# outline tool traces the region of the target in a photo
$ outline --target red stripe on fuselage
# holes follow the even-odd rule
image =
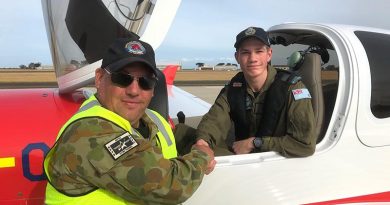
[[[390,190],[389,192],[385,192],[373,194],[358,196],[341,199],[333,200],[328,201],[311,203],[307,204],[308,205],[319,205],[338,204],[357,203],[364,203],[372,202],[370,203],[379,202],[390,202]]]

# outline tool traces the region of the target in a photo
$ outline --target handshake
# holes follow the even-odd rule
[[[211,159],[207,167],[206,174],[207,175],[211,173],[213,171],[216,164],[216,162],[214,158],[214,151],[210,148],[208,143],[202,139],[199,139],[193,146],[193,147],[206,153],[210,158]]]

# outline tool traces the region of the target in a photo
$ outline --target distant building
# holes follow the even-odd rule
[[[182,66],[180,62],[157,62],[157,67],[158,69],[163,70],[166,66],[171,65],[178,66],[178,70],[181,70],[182,68]]]
[[[38,67],[35,68],[38,70],[52,70],[55,68],[51,65],[42,65]]]
[[[214,66],[213,70],[237,70],[239,69],[237,64],[227,63],[218,63],[218,64]]]
[[[199,63],[196,63],[197,68],[196,66],[195,70],[213,70],[214,69],[213,66],[205,65],[207,64],[203,63],[197,62]]]
[[[201,70],[213,70],[214,69],[213,66],[205,65],[199,67],[196,69]]]

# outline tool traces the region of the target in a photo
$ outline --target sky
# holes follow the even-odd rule
[[[282,0],[271,1],[255,0],[182,0],[180,7],[164,41],[156,51],[156,62],[170,62],[182,64],[184,68],[194,68],[196,63],[201,62],[212,65],[222,62],[229,63],[235,63],[233,46],[237,33],[250,26],[257,26],[266,29],[274,25],[286,22],[308,22],[349,24],[390,29],[390,14],[389,10],[390,6],[388,0]],[[43,18],[40,0],[26,0],[10,1],[0,0],[3,2],[0,8],[0,67],[18,67],[22,64],[27,65],[32,62],[40,62],[44,65],[52,65],[52,61]]]

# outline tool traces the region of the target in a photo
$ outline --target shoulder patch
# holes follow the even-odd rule
[[[131,135],[131,134],[127,132],[121,135],[109,142],[105,144],[106,149],[108,150],[111,155],[115,160],[130,150],[138,145],[138,144]]]
[[[293,94],[295,100],[306,99],[311,99],[311,96],[307,88],[304,88],[300,89],[296,89],[292,90],[292,94]]]

